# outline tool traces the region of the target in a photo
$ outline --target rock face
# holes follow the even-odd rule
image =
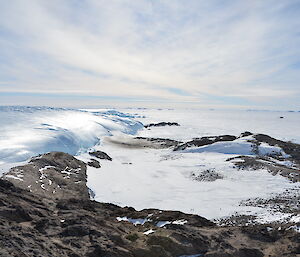
[[[175,211],[163,211],[155,209],[148,209],[137,211],[130,207],[121,208],[116,205],[96,202],[89,199],[86,184],[86,167],[84,163],[67,154],[55,152],[33,158],[29,164],[14,168],[0,180],[0,256],[11,257],[32,256],[54,257],[58,256],[85,257],[94,257],[98,256],[115,257],[177,257],[186,255],[207,256],[237,256],[241,257],[262,256],[286,256],[290,257],[299,255],[299,235],[287,225],[269,225],[256,225],[248,227],[219,227],[209,220],[198,216]],[[61,185],[55,194],[50,191],[58,185]],[[48,179],[52,181],[51,185],[46,185]],[[43,183],[45,188],[41,187]]]
[[[94,159],[91,159],[88,163],[87,161],[87,165],[88,165],[95,168],[101,168],[100,162]]]
[[[64,199],[70,198],[85,199],[90,199],[86,185],[86,164],[76,159],[71,155],[60,152],[52,152],[31,159],[29,164],[12,168],[9,172],[4,175],[5,179],[11,182],[18,187],[29,191],[33,193],[47,198]]]
[[[102,159],[112,161],[112,159],[107,153],[100,151],[95,151],[93,152],[89,152],[90,155],[99,159]]]

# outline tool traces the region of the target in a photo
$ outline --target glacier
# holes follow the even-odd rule
[[[131,119],[133,116],[128,117],[128,115],[116,112],[109,112],[105,111],[101,112],[93,113],[82,110],[44,107],[8,106],[2,106],[0,109],[0,165],[2,172],[19,162],[25,161],[33,156],[52,151],[60,151],[75,155],[86,151],[91,147],[100,143],[102,137],[112,135],[113,131],[117,131],[128,134],[134,134],[144,126],[140,122]]]

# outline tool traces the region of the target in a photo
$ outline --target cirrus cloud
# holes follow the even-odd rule
[[[65,94],[80,96],[118,97],[131,100],[158,99],[163,102],[178,102],[212,104],[227,103],[232,97],[240,99],[239,104],[244,99],[248,105],[277,106],[280,99],[285,98],[284,108],[296,108],[300,94],[299,80],[300,76],[300,22],[298,18],[300,14],[300,2],[295,0],[280,1],[270,0],[238,1],[230,0],[225,2],[220,0],[204,1],[192,0],[188,1],[114,0],[108,2],[103,0],[88,0],[84,1],[72,0],[61,1],[57,0],[12,0],[2,1],[0,13],[0,93]]]

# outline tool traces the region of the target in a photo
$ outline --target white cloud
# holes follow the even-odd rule
[[[168,100],[179,101],[197,101],[204,93],[220,97],[232,96],[261,101],[262,97],[269,101],[276,98],[293,96],[300,93],[298,82],[300,78],[299,68],[290,68],[293,63],[299,62],[299,21],[298,16],[300,8],[296,1],[226,1],[226,4],[221,1],[136,1],[101,1],[97,0],[83,1],[12,0],[3,2],[0,12],[0,29],[5,32],[1,34],[0,46],[5,58],[0,63],[2,80],[7,81],[7,77],[12,78],[12,83],[0,85],[0,91],[76,93],[104,96],[143,97],[157,97]],[[188,93],[185,95],[179,95],[180,90]],[[179,90],[166,90],[168,88]]]

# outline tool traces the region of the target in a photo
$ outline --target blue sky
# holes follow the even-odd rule
[[[299,109],[300,89],[300,0],[279,1],[275,0],[255,1],[213,0],[209,1],[193,0],[184,1],[178,0],[147,1],[141,0],[106,1],[102,0],[9,0],[0,0],[0,104],[50,105],[65,106],[97,106],[113,104],[131,105],[198,106],[245,107],[271,109]]]

